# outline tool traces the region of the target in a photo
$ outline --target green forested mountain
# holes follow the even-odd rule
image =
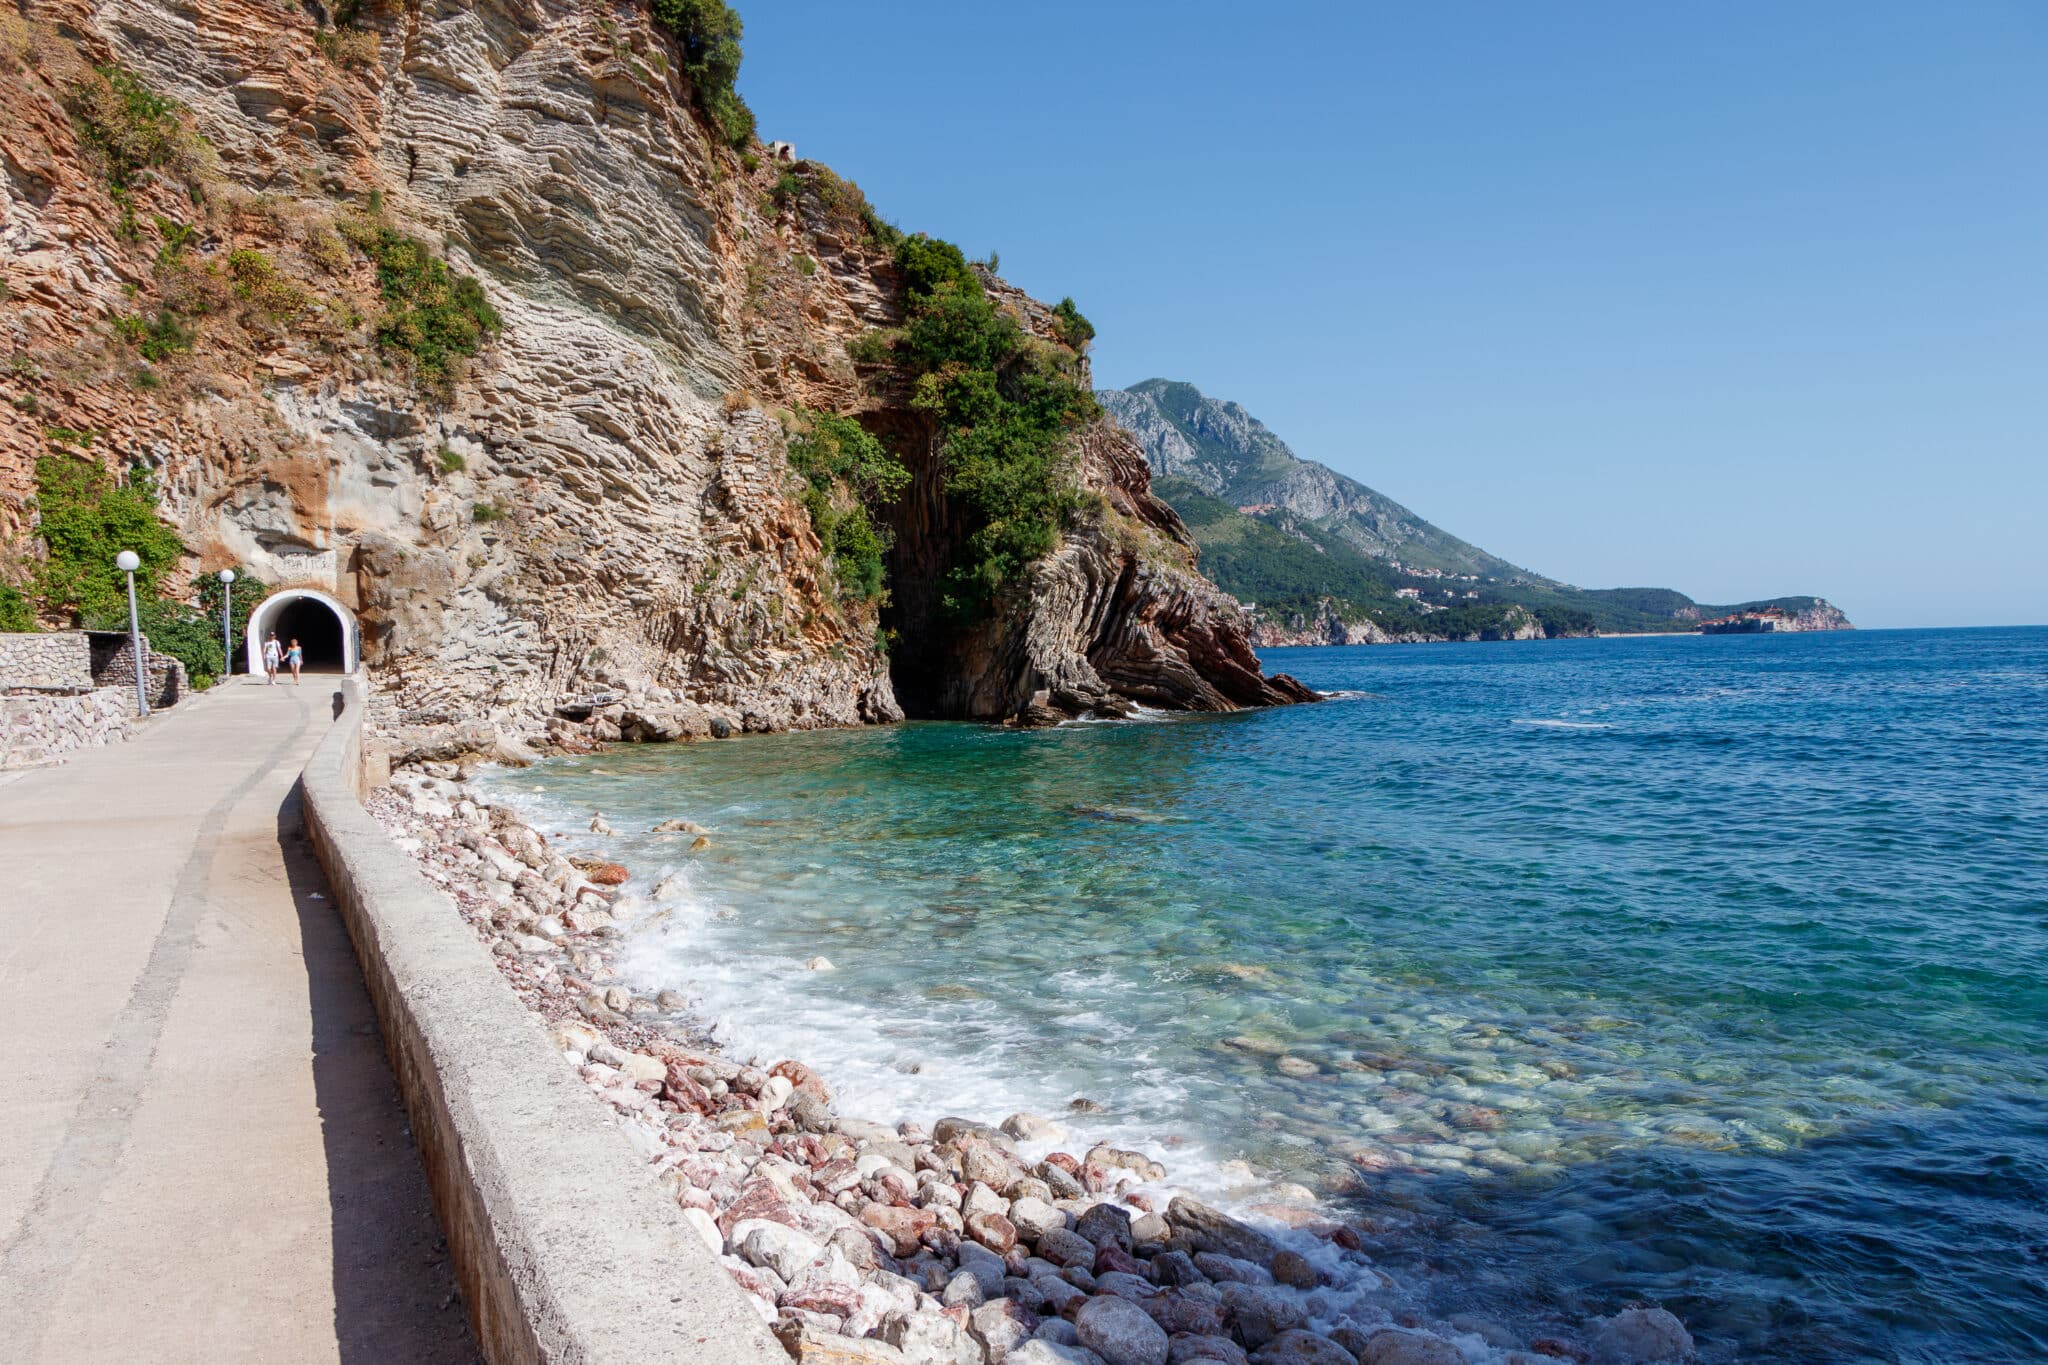
[[[1202,549],[1202,568],[1218,584],[1255,608],[1268,644],[1287,638],[1459,638],[1691,630],[1701,620],[1746,610],[1780,609],[1812,629],[1848,624],[1818,597],[1791,597],[1731,605],[1707,605],[1667,588],[1580,589],[1512,564],[1444,531],[1393,500],[1317,462],[1302,459],[1240,405],[1207,397],[1191,384],[1155,379],[1096,396],[1140,444],[1154,473],[1155,489],[1188,523]]]

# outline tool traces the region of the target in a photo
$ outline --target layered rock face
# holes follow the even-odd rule
[[[1134,704],[1179,710],[1218,711],[1315,700],[1315,694],[1287,675],[1264,676],[1251,649],[1244,609],[1197,573],[1195,545],[1177,514],[1150,493],[1143,457],[1125,433],[1104,422],[1084,436],[1082,465],[1101,504],[1054,554],[1034,565],[1023,593],[1031,608],[1008,611],[949,647],[934,710],[942,715],[1043,723],[1087,714],[1126,715]]]
[[[691,107],[672,43],[639,11],[555,3],[366,5],[346,35],[320,34],[311,10],[240,1],[57,0],[1,25],[0,214],[8,407],[0,409],[0,540],[25,544],[36,461],[61,431],[113,466],[150,468],[199,571],[240,564],[274,587],[316,587],[352,612],[386,724],[472,722],[532,735],[566,706],[578,726],[681,733],[859,723],[899,717],[873,604],[844,597],[796,495],[779,408],[854,410],[886,427],[888,399],[865,396],[844,349],[850,337],[898,321],[891,264],[829,205],[770,194],[780,170],[717,144]],[[1239,676],[1250,656],[1222,618],[1155,600],[1136,578],[1090,566],[1122,593],[1081,613],[1089,636],[1037,626],[1034,603],[1014,603],[1013,620],[1040,642],[1014,683],[976,693],[1022,702],[1075,670],[1104,631],[1146,639],[1174,679],[1147,692],[1215,706],[1265,698]],[[381,308],[377,267],[335,234],[366,221],[418,238],[481,286],[504,324],[447,385],[426,384],[372,340]],[[148,170],[118,193],[77,112],[80,82],[113,63],[184,107],[208,145],[188,179]],[[168,316],[187,344],[138,350],[146,331]],[[1095,673],[1111,692],[1131,669]],[[1088,558],[1082,534],[1061,562]]]

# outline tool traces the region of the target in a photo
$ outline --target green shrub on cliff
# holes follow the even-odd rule
[[[133,471],[124,483],[93,459],[69,454],[51,454],[36,461],[38,534],[47,547],[47,557],[35,572],[35,591],[51,611],[81,619],[117,614],[125,624],[126,604],[124,578],[113,565],[122,550],[135,551],[143,563],[136,576],[138,596],[153,596],[159,579],[178,564],[185,551],[176,533],[157,518],[157,490],[146,471]]]
[[[731,147],[745,148],[752,139],[756,128],[753,114],[734,87],[742,59],[743,24],[740,16],[721,0],[653,0],[653,16],[674,36],[682,53],[682,72],[689,78],[696,102]]]
[[[177,353],[193,349],[194,332],[170,308],[160,308],[152,319],[137,315],[116,316],[113,323],[118,334],[135,346],[147,361],[160,362]]]
[[[1093,398],[1040,343],[1031,343],[1015,319],[995,306],[958,246],[920,235],[900,239],[895,256],[903,280],[908,324],[892,347],[893,359],[914,378],[912,406],[933,421],[940,437],[940,477],[952,511],[967,532],[940,584],[940,609],[959,625],[984,617],[1004,587],[1057,544],[1060,528],[1077,504],[1069,464],[1070,437],[1100,412]]]
[[[27,596],[12,585],[0,584],[0,633],[33,633],[39,629],[33,605]]]
[[[71,85],[65,100],[81,142],[100,163],[109,194],[121,212],[115,231],[123,240],[139,241],[142,229],[135,213],[134,190],[149,173],[158,171],[183,181],[196,203],[200,196],[199,184],[208,164],[208,145],[189,126],[184,108],[175,101],[154,93],[136,74],[117,64],[96,67]]]
[[[1083,352],[1096,335],[1095,327],[1078,309],[1072,297],[1064,297],[1052,311],[1062,339],[1068,346],[1077,352]]]
[[[66,453],[40,457],[36,465],[38,532],[48,554],[34,574],[33,591],[50,613],[69,617],[87,629],[121,631],[129,626],[125,578],[115,565],[122,550],[133,550],[143,562],[136,575],[137,617],[154,650],[180,659],[195,686],[205,687],[222,672],[224,662],[217,594],[210,610],[165,598],[160,585],[186,553],[175,531],[158,519],[156,487],[145,469],[131,470],[124,481],[90,458]],[[241,623],[265,590],[252,579],[236,586]],[[201,581],[202,604],[206,602],[206,580]],[[34,628],[32,612],[25,628]]]
[[[801,499],[846,596],[865,602],[879,597],[883,588],[883,560],[890,542],[888,530],[876,524],[873,511],[895,500],[911,480],[909,473],[876,437],[851,418],[799,410],[796,416],[801,426],[788,442],[791,465],[806,483]]]
[[[368,219],[344,221],[342,232],[375,263],[385,310],[375,330],[380,346],[406,354],[422,382],[432,388],[446,388],[459,357],[475,356],[486,338],[503,325],[476,278],[455,273],[420,240]]]
[[[98,67],[74,84],[67,101],[83,142],[99,160],[110,188],[127,192],[143,171],[162,169],[193,182],[203,170],[205,142],[188,127],[181,105],[154,92],[134,73],[114,64]]]

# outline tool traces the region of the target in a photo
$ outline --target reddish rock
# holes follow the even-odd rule
[[[796,1093],[807,1094],[822,1104],[830,1104],[832,1097],[828,1086],[815,1072],[803,1064],[794,1060],[783,1060],[770,1069],[771,1075],[784,1077],[790,1081]]]
[[[1560,1339],[1546,1337],[1533,1340],[1529,1346],[1530,1351],[1537,1354],[1583,1363],[1591,1360],[1591,1354],[1585,1349]]]
[[[814,1184],[835,1195],[854,1188],[860,1183],[857,1168],[853,1161],[841,1159],[827,1162],[814,1168],[811,1177]]]
[[[746,1181],[739,1195],[718,1219],[720,1231],[730,1236],[731,1229],[739,1223],[752,1218],[768,1219],[801,1231],[805,1230],[802,1223],[770,1181],[757,1177]]]
[[[1017,1244],[1018,1235],[1015,1226],[1004,1215],[993,1213],[980,1213],[968,1217],[965,1221],[966,1230],[977,1242],[1000,1255],[1007,1253]]]
[[[1008,1152],[994,1143],[981,1138],[967,1137],[958,1140],[963,1178],[970,1183],[979,1181],[993,1189],[1005,1189],[1018,1172],[1014,1157]]]
[[[928,1211],[870,1202],[860,1213],[861,1221],[886,1235],[892,1241],[894,1254],[901,1256],[914,1255],[920,1247],[923,1234],[936,1225],[936,1216]]]
[[[1305,1257],[1291,1250],[1282,1250],[1274,1257],[1270,1267],[1271,1273],[1279,1283],[1302,1289],[1311,1289],[1317,1287],[1321,1277]]]
[[[1081,1164],[1077,1159],[1068,1153],[1056,1151],[1047,1155],[1044,1159],[1046,1163],[1060,1168],[1072,1175],[1079,1176],[1081,1172]]]
[[[809,1282],[783,1295],[779,1302],[780,1306],[849,1317],[859,1310],[862,1302],[859,1287],[834,1281],[821,1279]]]
[[[1137,1301],[1140,1307],[1169,1335],[1224,1336],[1227,1316],[1219,1305],[1169,1294],[1161,1294],[1154,1297]]]
[[[745,1290],[773,1302],[781,1288],[781,1282],[755,1267],[742,1263],[726,1266],[729,1275]]]
[[[631,875],[626,867],[618,863],[599,861],[588,861],[577,864],[588,881],[599,886],[618,886],[629,880]]]
[[[749,1109],[730,1109],[719,1114],[712,1120],[714,1128],[740,1138],[760,1141],[768,1135],[769,1130],[766,1118],[757,1111]]]
[[[1093,1268],[1095,1274],[1117,1272],[1150,1277],[1147,1267],[1130,1253],[1112,1243],[1102,1246],[1098,1252]]]

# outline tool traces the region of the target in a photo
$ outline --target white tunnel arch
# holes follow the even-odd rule
[[[339,628],[341,652],[341,672],[352,675],[359,666],[360,646],[359,632],[353,613],[329,594],[313,589],[298,588],[281,590],[268,596],[250,616],[246,631],[246,660],[250,674],[262,674],[262,643],[266,632],[272,629],[293,603],[311,601],[319,604],[331,612]]]

